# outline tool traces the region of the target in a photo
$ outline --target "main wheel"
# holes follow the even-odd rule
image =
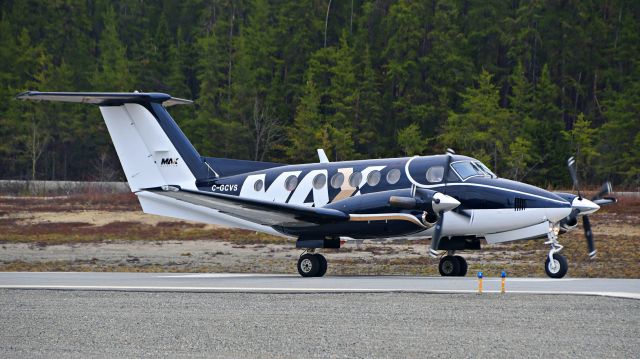
[[[548,276],[552,278],[561,278],[565,276],[568,270],[568,262],[565,256],[558,254],[553,254],[553,262],[549,260],[548,255],[545,264],[545,271]]]
[[[327,260],[326,259],[323,255],[319,254],[316,254],[317,257],[319,261],[320,265],[318,273],[317,272],[316,277],[320,277],[324,276],[327,270],[328,266]]]
[[[458,273],[457,276],[466,276],[468,268],[467,261],[462,257],[457,255],[453,257],[458,260],[458,261],[460,265],[460,268]]]
[[[458,259],[454,256],[447,255],[443,257],[440,261],[439,266],[439,271],[442,276],[457,276],[460,271],[460,263]]]
[[[298,271],[301,276],[306,277],[312,277],[316,276],[319,272],[321,267],[319,259],[317,255],[308,253],[301,256],[298,261],[297,266]]]

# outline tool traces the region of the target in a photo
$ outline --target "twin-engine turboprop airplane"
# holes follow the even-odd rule
[[[561,278],[567,273],[568,265],[566,258],[558,253],[562,248],[557,239],[559,234],[576,226],[578,216],[583,216],[590,256],[596,255],[587,214],[597,211],[600,204],[613,203],[614,199],[601,197],[610,191],[608,184],[593,200],[570,194],[557,194],[526,184],[499,178],[483,163],[473,158],[454,154],[451,150],[443,155],[336,162],[329,162],[323,151],[318,149],[319,162],[295,165],[204,157],[197,152],[164,108],[192,102],[160,93],[70,93],[29,91],[16,96],[20,100],[53,101],[94,104],[99,106],[131,189],[137,196],[145,213],[248,229],[297,239],[295,247],[305,249],[297,264],[298,272],[305,277],[323,276],[327,269],[327,260],[315,250],[323,248],[339,248],[344,240],[404,237],[432,237],[429,254],[440,257],[439,270],[442,276],[465,276],[468,263],[455,251],[480,249],[482,238],[489,244],[545,237],[550,248],[545,265],[546,274],[554,278]],[[576,186],[575,162],[570,159],[570,169]]]

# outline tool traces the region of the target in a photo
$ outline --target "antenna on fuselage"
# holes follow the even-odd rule
[[[319,163],[328,163],[330,162],[324,150],[324,149],[319,148],[321,149],[317,149],[317,153],[319,158]]]

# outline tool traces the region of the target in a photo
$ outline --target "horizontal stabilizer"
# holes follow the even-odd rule
[[[28,91],[15,96],[21,100],[44,101],[50,101],[76,103],[82,103],[106,106],[121,105],[127,103],[145,103],[150,102],[161,103],[164,107],[168,107],[176,105],[190,104],[194,101],[184,99],[176,98],[164,93],[141,93],[137,92],[129,93],[109,93],[87,92],[50,92]]]

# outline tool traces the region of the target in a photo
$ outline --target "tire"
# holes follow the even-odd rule
[[[297,264],[297,268],[299,273],[302,277],[313,277],[317,275],[320,269],[320,262],[317,256],[312,254],[307,253],[307,254],[302,255],[299,259]]]
[[[439,266],[439,271],[442,276],[457,276],[460,271],[460,262],[456,257],[447,255],[443,257],[440,261]]]
[[[556,263],[558,267],[555,269],[551,269],[551,263],[548,257],[545,262],[545,271],[548,276],[552,278],[563,278],[566,274],[568,270],[568,262],[565,256],[558,254],[553,254],[553,258]]]
[[[324,276],[326,272],[328,267],[328,263],[326,259],[323,255],[319,254],[316,254],[317,257],[320,265],[318,273],[317,272],[316,277],[322,277]]]
[[[466,276],[468,269],[467,261],[462,257],[460,256],[454,256],[458,261],[460,265],[460,268],[458,273],[457,276]]]

